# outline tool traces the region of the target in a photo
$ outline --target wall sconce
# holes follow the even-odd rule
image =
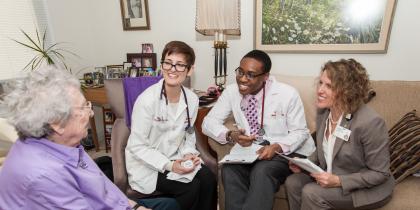
[[[226,83],[227,69],[227,62],[226,49],[228,46],[226,36],[229,35],[234,35],[238,36],[241,34],[240,23],[240,0],[196,0],[196,30],[197,32],[206,36],[214,36],[214,75],[215,83],[222,91]]]

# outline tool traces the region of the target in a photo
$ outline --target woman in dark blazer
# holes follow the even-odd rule
[[[296,165],[290,163],[290,169],[295,173],[287,178],[286,185],[289,201],[290,210],[305,209],[369,209],[381,207],[390,200],[394,186],[394,180],[389,169],[390,164],[388,132],[383,119],[372,109],[365,105],[370,87],[369,79],[365,68],[359,63],[353,59],[343,59],[336,62],[327,62],[321,70],[317,92],[317,104],[318,111],[316,120],[317,124],[317,150],[308,158],[320,167],[326,172],[306,174]]]

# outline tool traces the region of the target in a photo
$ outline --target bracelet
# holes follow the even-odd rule
[[[137,208],[141,206],[141,205],[137,203],[138,204],[136,204],[131,208],[132,210],[136,210]]]

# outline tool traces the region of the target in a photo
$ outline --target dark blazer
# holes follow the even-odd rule
[[[351,120],[342,119],[340,126],[346,127],[352,131],[347,142],[337,136],[333,150],[332,173],[339,176],[342,185],[343,193],[346,195],[351,194],[354,206],[357,207],[374,203],[382,200],[391,195],[394,187],[394,180],[390,172],[389,135],[384,120],[372,109],[363,104],[352,116]],[[324,137],[325,123],[329,113],[329,109],[319,109],[317,115],[316,123],[317,127],[317,136],[316,140],[317,144],[317,150],[309,158],[325,170],[327,168],[322,147],[322,142]]]

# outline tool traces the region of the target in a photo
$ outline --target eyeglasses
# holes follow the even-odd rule
[[[258,74],[252,74],[248,72],[246,73],[240,68],[242,67],[238,67],[235,71],[237,77],[242,78],[244,76],[249,80],[255,79],[255,78],[263,75],[267,73],[265,72]]]
[[[76,108],[79,108],[83,110],[88,109],[88,110],[92,110],[92,105],[91,101],[86,101],[84,105],[82,106],[76,106]]]
[[[180,63],[175,64],[171,64],[173,63],[163,61],[162,63],[161,61],[161,66],[163,70],[168,71],[170,71],[172,68],[173,66],[175,69],[175,71],[180,72],[184,72],[189,66],[190,65],[182,64],[178,64]]]

